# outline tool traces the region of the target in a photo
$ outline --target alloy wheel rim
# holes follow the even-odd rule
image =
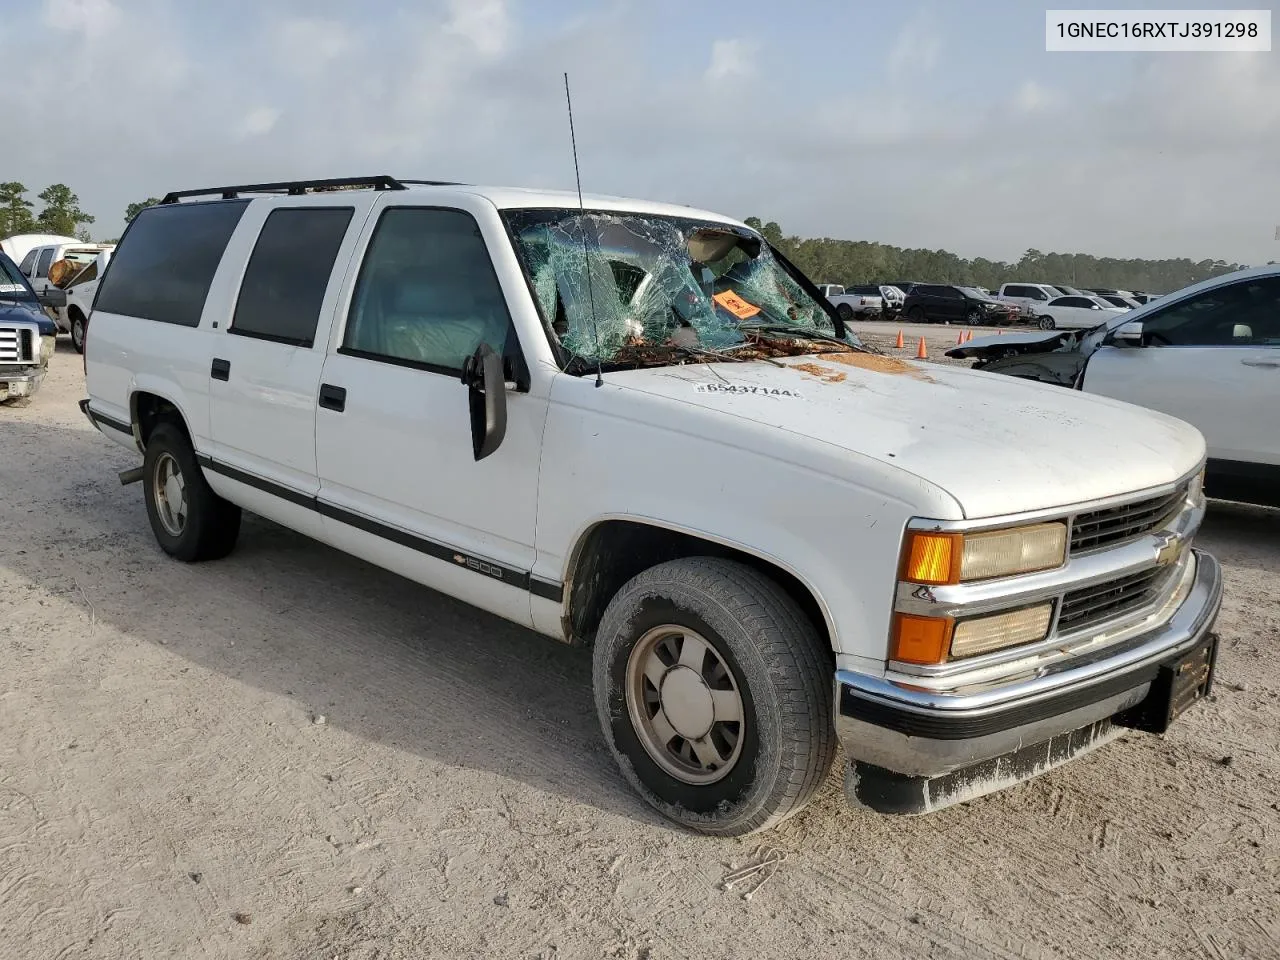
[[[633,647],[626,666],[626,700],[632,725],[650,758],[669,775],[689,785],[709,785],[722,779],[733,770],[741,755],[745,729],[745,707],[738,684],[721,653],[699,633],[678,625],[663,625],[647,631]]]
[[[187,517],[187,503],[185,493],[185,484],[180,467],[171,453],[161,453],[157,459],[153,480],[153,493],[159,519],[166,532],[175,537],[180,536],[184,530]]]

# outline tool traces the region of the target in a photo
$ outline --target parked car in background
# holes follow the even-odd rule
[[[883,312],[884,302],[878,287],[844,287],[841,293],[826,296],[828,300],[832,303],[841,319],[847,322],[858,319],[865,320],[879,318]],[[873,292],[862,293],[857,290],[868,290]]]
[[[823,296],[828,298],[835,295],[840,295],[844,293],[845,291],[844,285],[823,283],[815,286]]]
[[[881,314],[883,318],[890,319],[898,315],[905,299],[905,294],[896,287],[886,284],[880,285],[867,284],[845,287],[846,293],[869,297],[878,297],[882,301]]]
[[[1019,316],[1023,320],[1034,321],[1039,314],[1039,308],[1064,294],[1056,288],[1045,284],[1021,283],[1006,283],[1001,285],[994,298],[1017,308]]]
[[[69,279],[79,265],[80,269],[92,262],[102,250],[111,248],[111,244],[94,244],[74,241],[69,243],[63,242],[41,245],[30,250],[20,266],[30,281],[37,296],[43,303],[52,289],[60,288],[59,280]],[[71,266],[60,269],[64,276],[59,278],[55,265],[64,260],[70,261]],[[61,297],[55,297],[59,302]]]
[[[1143,304],[1135,298],[1128,297],[1117,295],[1105,295],[1099,294],[1098,297],[1116,307],[1127,309],[1135,309]]]
[[[1016,308],[985,295],[973,287],[933,284],[915,284],[906,296],[903,310],[905,315],[914,322],[924,322],[965,323],[971,326],[1009,324],[1017,315]]]
[[[74,237],[58,235],[32,233],[11,236],[0,241],[0,251],[9,256],[21,269],[24,274],[29,276],[31,271],[27,269],[28,261],[28,254],[35,248],[49,245],[64,244],[75,244],[80,242]]]
[[[43,310],[29,282],[10,257],[0,252],[0,400],[30,397],[38,390],[54,351],[56,327]]]
[[[947,356],[977,358],[976,368],[1066,386],[1147,407],[1192,423],[1205,436],[1208,452],[1205,488],[1209,496],[1280,507],[1280,433],[1272,416],[1280,393],[1280,266],[1270,265],[1217,277],[1164,296],[1135,310],[1096,314],[1101,322],[1087,333],[1023,334],[1013,344],[986,337],[948,351]]]
[[[1152,302],[1161,296],[1157,294],[1153,294],[1141,291],[1134,291],[1132,295],[1134,299],[1143,305]]]
[[[1061,284],[1053,284],[1052,287],[1060,291],[1061,295],[1068,296],[1087,296],[1092,295],[1087,291],[1079,289],[1072,286]]]
[[[112,255],[112,249],[105,249],[98,253],[94,260],[73,277],[63,288],[64,302],[54,309],[59,330],[70,334],[76,352],[83,352],[84,338],[91,309],[101,276],[106,269]]]
[[[1084,292],[1088,295],[1099,296],[1113,296],[1132,297],[1132,292],[1127,290],[1106,288],[1094,288]]]
[[[866,351],[815,288],[742,222],[683,206],[532,190],[408,184],[383,176],[367,182],[302,182],[175,193],[133,219],[100,286],[86,342],[86,418],[141,463],[120,478],[137,481],[158,547],[181,562],[221,559],[234,550],[244,509],[555,639],[584,647],[603,739],[623,776],[662,814],[691,829],[725,837],[770,828],[797,812],[826,784],[838,742],[849,760],[847,796],[886,813],[928,813],[1043,773],[1131,728],[1156,732],[1210,691],[1223,572],[1214,557],[1190,547],[1205,512],[1198,485],[1204,441],[1188,424],[1145,410],[946,366],[923,367]],[[590,274],[630,278],[583,295],[583,248]],[[620,301],[645,284],[641,333]],[[720,268],[708,290],[686,281],[696,263]],[[224,583],[254,575],[227,565],[207,574]],[[755,360],[722,352],[750,341]]]
[[[1055,299],[1042,306],[1035,321],[1036,325],[1042,330],[1065,329],[1090,329],[1105,321],[1107,313],[1125,313],[1128,308],[1118,307],[1097,296],[1064,296]]]

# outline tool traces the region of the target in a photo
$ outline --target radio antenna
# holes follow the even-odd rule
[[[564,72],[564,80],[576,184],[580,208],[580,212],[583,216],[582,233],[584,271],[586,278],[593,331],[596,342],[597,378],[594,386],[599,387],[603,385],[599,334],[595,310],[586,232],[585,213],[574,125],[568,73]]]

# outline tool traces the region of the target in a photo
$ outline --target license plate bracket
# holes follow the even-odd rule
[[[1190,651],[1175,660],[1160,666],[1146,698],[1139,704],[1115,718],[1116,724],[1158,734],[1165,733],[1174,720],[1195,703],[1204,698],[1211,692],[1215,670],[1218,639],[1216,634],[1209,634]]]

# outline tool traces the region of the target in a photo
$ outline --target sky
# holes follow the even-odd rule
[[[1280,259],[1280,53],[1045,53],[1044,5],[1018,0],[806,0],[705,3],[671,0],[361,0],[219,0],[0,0],[0,36],[9,81],[0,180],[20,180],[35,192],[61,181],[75,189],[99,239],[119,235],[128,203],[176,189],[313,177],[375,174],[570,189],[575,185],[562,78],[569,72],[584,190],[664,200],[778,222],[787,234],[867,240],[1015,261],[1027,248],[1120,257],[1217,259],[1248,264]],[[1161,7],[1166,4],[1094,0],[1079,7]],[[1199,7],[1246,5],[1196,0]]]

